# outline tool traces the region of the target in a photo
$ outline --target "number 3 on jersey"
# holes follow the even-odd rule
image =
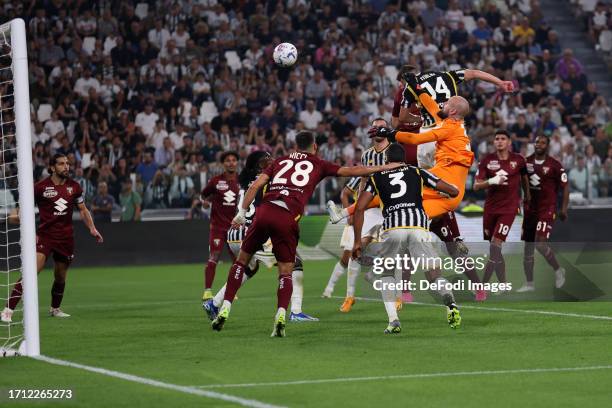
[[[396,173],[390,173],[389,176],[390,180],[391,178],[390,185],[398,185],[399,187],[399,191],[392,194],[391,194],[390,198],[393,199],[401,197],[406,193],[407,189],[407,185],[403,178],[404,173],[403,172],[400,172]]]
[[[308,161],[302,161],[295,163],[293,160],[287,159],[281,161],[279,164],[283,166],[273,179],[272,184],[287,184],[287,178],[281,177],[286,173],[293,168],[293,172],[291,175],[290,180],[292,184],[298,187],[302,187],[308,184],[310,175],[314,167],[312,163]]]

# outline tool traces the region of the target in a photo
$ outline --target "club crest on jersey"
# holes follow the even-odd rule
[[[543,166],[542,169],[544,175],[545,175],[549,172],[550,168],[551,167],[545,166]]]
[[[70,196],[73,192],[73,187],[69,187],[71,186],[67,187],[66,189],[69,195],[70,193]]]
[[[52,198],[57,196],[58,194],[58,192],[52,187],[47,187],[45,191],[43,193],[43,197],[48,198]]]
[[[492,160],[487,164],[487,168],[492,171],[495,171],[500,169],[501,167],[498,161],[496,160]]]
[[[515,161],[510,161],[510,165],[512,169],[516,169],[517,166],[517,162]]]
[[[220,180],[217,184],[216,186],[217,190],[228,190],[229,188],[229,186],[226,181],[222,180]]]
[[[219,238],[215,238],[213,241],[215,246],[218,246],[220,242],[220,239]]]

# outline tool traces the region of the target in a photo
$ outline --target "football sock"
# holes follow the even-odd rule
[[[328,282],[326,289],[333,290],[334,287],[337,282],[340,278],[346,271],[346,267],[343,266],[340,261],[338,262],[337,262],[331,275]]]
[[[12,310],[16,310],[15,309],[19,302],[22,296],[23,290],[22,285],[22,281],[23,280],[19,279],[14,286],[10,295],[10,297],[7,303],[7,307]]]
[[[61,304],[63,298],[65,286],[65,282],[61,282],[55,281],[54,282],[51,289],[52,300],[51,301],[51,307],[54,308],[59,308]]]
[[[217,307],[220,307],[223,303],[224,297],[226,290],[227,283],[223,285],[223,286],[215,295],[213,298],[213,305]],[[250,278],[248,274],[245,272],[243,276],[241,286]]]
[[[279,275],[279,284],[277,292],[277,307],[286,310],[288,307],[291,297],[293,289],[292,279],[292,275]]]
[[[555,271],[559,269],[560,267],[559,263],[558,263],[554,254],[554,253],[550,247],[546,247],[546,248],[542,254],[545,259],[548,263],[553,269]]]
[[[241,263],[237,261],[232,266],[229,271],[227,281],[224,298],[224,306],[227,302],[231,304],[235,296],[243,281],[243,277],[245,273],[246,266]]]
[[[388,290],[382,290],[381,293],[386,311],[388,316],[389,322],[396,320],[398,320],[398,316],[395,303],[395,292]],[[385,276],[381,278],[383,287],[388,287],[389,284],[395,284],[397,280],[393,277]]]
[[[302,313],[303,289],[303,270],[294,270],[292,273],[292,284],[293,288],[291,298],[291,313],[297,314]]]
[[[465,275],[471,282],[480,283],[480,279],[475,269],[476,268],[471,267],[470,268],[466,268],[464,273]]]
[[[446,306],[454,305],[455,301],[454,296],[452,290],[446,288],[444,287],[450,283],[443,277],[438,277],[435,281],[438,287],[441,287],[441,289],[438,289],[437,292],[442,298],[443,302]]]
[[[485,267],[485,269],[482,281],[484,283],[488,283],[495,269],[497,262],[495,261],[491,258],[489,258]]]
[[[534,262],[534,256],[532,255],[530,256],[525,256],[524,261],[524,270],[527,282],[533,282]]]
[[[496,245],[492,243],[490,246],[490,259],[495,261],[495,270],[497,278],[499,283],[505,282],[505,261],[502,252],[501,246]]]
[[[361,269],[359,262],[351,258],[348,263],[347,282],[347,288],[346,297],[354,297],[355,291],[356,281]]]
[[[211,289],[214,281],[216,269],[217,262],[213,260],[209,260],[206,267],[205,272],[205,289]]]

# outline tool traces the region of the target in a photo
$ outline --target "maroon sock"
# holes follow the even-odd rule
[[[211,289],[213,284],[216,271],[216,268],[217,262],[212,260],[209,260],[206,267],[205,272],[205,289]]]
[[[525,256],[523,263],[524,265],[524,272],[526,277],[526,281],[529,282],[533,282],[534,268],[534,259],[533,255],[529,256]]]
[[[51,301],[51,307],[54,308],[59,308],[61,304],[63,298],[65,286],[65,282],[60,282],[54,281],[54,282],[51,289],[52,300]]]
[[[235,296],[242,283],[243,276],[245,272],[246,268],[241,262],[237,262],[232,265],[229,271],[227,281],[225,294],[223,299],[233,303],[233,301]]]
[[[293,288],[292,281],[292,275],[279,275],[279,284],[277,292],[277,308],[283,308],[286,310],[288,307],[289,303],[292,293]]]
[[[551,267],[552,267],[555,272],[560,266],[556,259],[555,255],[550,247],[547,247],[544,253],[542,253],[543,256]]]
[[[466,268],[465,272],[464,273],[468,278],[471,282],[478,283],[480,283],[481,282],[475,269],[475,268],[471,267],[473,268]]]
[[[488,283],[495,269],[496,263],[493,259],[489,259],[485,267],[485,270],[484,275],[482,281],[484,283]]]
[[[20,278],[15,284],[10,295],[10,297],[6,305],[9,309],[14,310],[18,304],[21,299],[23,291],[22,285],[22,281]]]
[[[504,283],[506,282],[506,275],[505,260],[502,254],[500,252],[500,258],[497,263],[495,268],[495,272],[499,283]]]

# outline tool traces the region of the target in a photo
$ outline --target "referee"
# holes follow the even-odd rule
[[[423,184],[451,197],[456,197],[459,192],[457,188],[425,170],[410,165],[406,165],[395,169],[373,174],[369,179],[363,192],[359,195],[353,220],[354,236],[360,236],[364,218],[364,213],[372,199],[378,194],[382,204],[383,220],[382,248],[378,256],[382,258],[394,258],[398,255],[409,254],[413,257],[438,258],[433,248],[433,237],[428,228],[429,221],[422,204],[422,190]],[[389,334],[399,333],[401,328],[394,302],[395,297],[393,292],[382,290],[383,299],[389,319],[389,324],[383,333]],[[451,291],[446,289],[437,290],[448,309],[447,314],[449,325],[454,328],[459,326],[461,319]],[[388,163],[403,163],[405,155],[403,147],[393,142],[386,151],[386,159]],[[436,270],[426,272],[427,280],[443,285],[448,282]],[[396,283],[395,270],[382,275],[382,285]],[[357,258],[361,256],[361,243],[355,239],[353,250],[353,257]]]

